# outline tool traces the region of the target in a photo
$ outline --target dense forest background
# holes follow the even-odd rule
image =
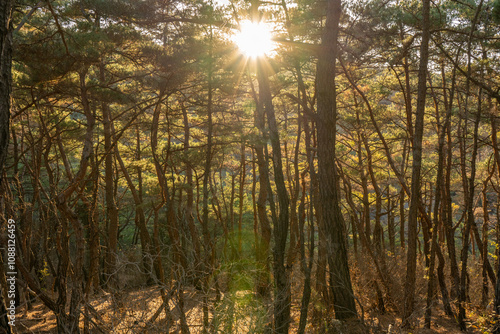
[[[16,327],[8,326],[6,266],[7,254],[2,250],[0,269],[0,332],[108,333],[350,333],[412,331],[427,328],[438,332],[444,318],[449,320],[443,332],[500,333],[496,325],[500,307],[499,257],[500,231],[500,147],[498,141],[500,118],[500,0],[391,0],[321,1],[299,0],[263,1],[165,0],[1,0],[0,162],[1,173],[0,210],[1,245],[7,245],[9,219],[16,221]],[[244,20],[268,22],[276,47],[265,55],[249,57],[239,49],[233,38]]]

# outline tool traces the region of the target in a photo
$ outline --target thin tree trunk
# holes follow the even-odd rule
[[[400,247],[402,252],[404,252],[406,247],[405,246],[405,203],[406,205],[405,198],[405,193],[403,189],[400,190],[399,201],[399,207],[400,211],[399,215],[400,221]]]
[[[393,255],[395,255],[396,250],[395,241],[395,231],[394,216],[393,211],[395,207],[393,204],[390,192],[389,187],[387,187],[387,211],[388,219],[387,217],[388,225],[388,230],[389,240],[390,250]]]
[[[471,161],[471,171],[468,179],[465,173],[465,148],[460,150],[463,157],[462,164],[462,169],[464,185],[464,197],[466,198],[465,203],[467,212],[466,216],[466,220],[463,233],[463,245],[461,253],[461,267],[460,284],[459,307],[458,321],[461,330],[466,331],[465,316],[465,303],[467,299],[467,265],[469,249],[469,245],[471,237],[471,230],[474,224],[475,226],[474,207],[475,177],[476,169],[476,160],[478,148],[478,131],[481,112],[481,89],[478,95],[478,105],[475,123],[474,125],[473,146]]]
[[[210,42],[209,61],[207,77],[207,144],[205,154],[205,159],[203,183],[202,222],[202,230],[205,254],[204,267],[202,269],[205,273],[204,281],[203,314],[203,331],[208,332],[209,320],[207,299],[206,295],[208,292],[209,279],[212,265],[213,258],[212,254],[213,250],[213,246],[211,240],[209,228],[209,212],[208,208],[209,186],[209,181],[211,172],[212,162],[213,138],[213,100],[212,96],[213,92],[212,71],[212,64],[213,60],[212,47],[213,27],[210,25]]]
[[[109,106],[103,101],[101,104],[103,122],[105,160],[105,176],[104,174],[105,186],[106,216],[107,235],[106,262],[107,285],[115,289],[117,288],[116,257],[118,242],[118,230],[119,226],[118,213],[118,209],[116,205],[114,191],[114,172],[113,168],[114,152],[112,144],[112,118]],[[104,65],[102,60],[99,67],[100,82],[105,88]]]
[[[483,258],[482,279],[482,286],[483,284],[482,293],[482,301],[481,303],[484,309],[486,309],[488,302],[488,296],[489,292],[488,285],[488,278],[486,266],[488,253],[488,245],[489,219],[488,204],[487,189],[487,185],[493,175],[495,168],[493,168],[487,179],[483,183],[482,197],[483,211],[482,242],[483,242],[482,249]]]
[[[306,261],[305,246],[305,238],[304,229],[306,218],[305,205],[306,193],[305,189],[306,189],[305,172],[302,175],[302,194],[298,210],[299,234],[300,241],[299,241],[301,257],[301,265],[304,276],[304,284],[301,304],[299,326],[297,333],[302,334],[305,332],[305,328],[307,323],[309,302],[310,302],[311,290],[311,273],[314,260],[314,224],[310,221],[309,223],[310,231],[308,259],[309,259],[308,264]],[[309,210],[313,211],[312,205],[310,205]]]
[[[188,115],[187,110],[183,104],[181,104],[182,114],[183,112],[184,130],[184,149],[186,165],[186,175],[187,187],[186,191],[187,195],[186,204],[186,211],[185,213],[190,235],[193,244],[195,257],[195,267],[197,267],[201,258],[201,246],[196,225],[195,224],[193,213],[194,199],[193,169],[189,160],[190,136],[190,129]]]
[[[469,112],[469,106],[468,102],[470,93],[470,82],[469,78],[472,70],[471,66],[472,56],[472,43],[473,33],[481,11],[483,0],[481,0],[476,10],[475,16],[473,20],[468,42],[467,53],[467,74],[465,104],[465,114],[464,139],[460,141],[461,163],[462,175],[466,212],[466,219],[462,238],[461,265],[459,297],[459,303],[458,322],[461,330],[466,331],[466,327],[465,320],[466,316],[465,311],[465,304],[467,300],[467,276],[468,278],[467,266],[471,227],[475,225],[474,208],[475,177],[476,169],[476,162],[478,147],[478,132],[482,106],[481,99],[481,93],[482,89],[479,89],[478,102],[474,127],[472,155],[471,156],[470,175],[467,179],[465,160],[466,148],[465,143],[467,131],[467,124]],[[459,130],[462,128],[459,122]],[[457,137],[461,138],[460,132]]]
[[[447,140],[446,145],[446,173],[444,177],[443,194],[443,216],[442,221],[444,225],[448,253],[450,260],[450,279],[451,283],[450,292],[450,300],[457,300],[459,293],[459,272],[456,253],[455,238],[455,229],[453,226],[451,190],[452,147],[451,124],[448,116],[448,121],[443,125]],[[443,97],[447,115],[452,115],[451,114],[454,99],[456,71],[457,70],[453,69],[451,82],[452,82],[449,98],[448,95],[448,90],[445,85],[447,79],[446,78],[445,65],[443,61],[441,68],[441,72],[443,87]]]
[[[244,191],[246,176],[246,170],[245,147],[245,142],[243,139],[241,143],[240,154],[240,179],[238,193],[239,204],[238,227],[238,253],[241,254],[242,250],[242,229],[243,221],[244,199]]]

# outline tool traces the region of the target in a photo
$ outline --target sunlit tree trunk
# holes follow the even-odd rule
[[[204,332],[208,331],[209,320],[208,307],[208,287],[213,257],[212,255],[213,249],[209,228],[209,211],[208,209],[209,185],[212,163],[213,139],[213,76],[213,27],[209,26],[210,40],[207,79],[207,135],[206,133],[207,141],[205,156],[204,175],[203,180],[202,225],[203,243],[205,254],[204,267],[205,275],[203,285],[204,283],[203,312],[203,330]]]
[[[271,142],[273,159],[274,179],[276,186],[279,211],[277,219],[273,219],[274,224],[273,233],[275,245],[273,251],[274,264],[273,265],[275,281],[274,324],[274,329],[276,333],[288,333],[288,329],[290,320],[290,305],[291,299],[289,282],[287,270],[285,267],[285,256],[289,225],[289,199],[286,187],[282,164],[281,146],[279,136],[269,83],[269,70],[262,59],[257,59],[257,73],[259,85],[259,96],[262,101],[269,128],[269,138]]]

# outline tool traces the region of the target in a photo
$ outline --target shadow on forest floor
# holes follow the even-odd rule
[[[92,321],[88,323],[91,329],[90,333],[166,333],[166,314],[162,311],[154,323],[147,323],[162,304],[159,287],[151,287],[129,291],[122,291],[118,301],[109,293],[97,294],[91,303],[96,313],[91,317]],[[445,316],[441,311],[436,309],[433,314],[432,329],[423,328],[423,317],[416,319],[416,327],[412,330],[404,330],[400,329],[401,319],[391,313],[380,315],[375,312],[365,314],[366,330],[362,331],[346,324],[337,330],[324,331],[308,325],[306,333],[344,334],[373,333],[430,334],[453,333],[461,333],[455,321]],[[18,308],[16,322],[16,333],[22,334],[29,333],[57,333],[56,322],[54,314],[40,302],[35,302],[31,310],[27,312],[25,307]],[[201,294],[196,289],[186,289],[184,293],[184,310],[189,328],[191,333],[201,333],[202,323]],[[254,327],[252,331],[252,322],[240,317],[234,324],[232,333],[258,333]],[[176,300],[170,300],[170,307],[174,322],[168,333],[180,333],[180,319]],[[298,324],[299,312],[296,308],[292,308],[292,321],[290,333],[296,333]],[[472,323],[467,333],[485,333]],[[82,308],[81,327],[83,333],[84,319],[83,310]],[[251,294],[250,291],[238,291],[240,295]],[[226,333],[222,327],[217,333]]]

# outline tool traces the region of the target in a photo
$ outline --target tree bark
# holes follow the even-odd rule
[[[289,225],[289,199],[286,187],[282,164],[282,156],[279,136],[269,83],[269,73],[262,59],[257,59],[259,90],[259,94],[263,104],[269,127],[269,137],[271,142],[273,159],[274,180],[276,185],[277,195],[279,206],[279,213],[274,225],[273,233],[275,245],[273,252],[274,265],[273,263],[275,282],[274,325],[275,333],[288,333],[290,318],[290,311],[291,295],[287,269],[285,266],[285,256]]]
[[[0,183],[3,177],[3,169],[7,154],[7,150],[9,139],[10,105],[11,107],[12,74],[11,72],[12,64],[12,13],[14,2],[14,0],[3,0],[0,5]]]
[[[10,109],[12,82],[12,75],[11,71],[12,65],[12,36],[13,26],[11,21],[14,0],[5,0],[0,2],[0,186],[3,181],[3,175],[4,165],[7,157],[9,137]],[[12,332],[10,327],[3,296],[0,296],[0,328],[9,334]],[[0,265],[3,265],[3,261],[0,260]]]
[[[113,288],[117,288],[116,284],[117,280],[116,267],[116,257],[118,242],[118,231],[119,227],[118,210],[115,199],[114,188],[114,171],[113,167],[114,161],[114,152],[112,144],[112,120],[111,111],[107,103],[103,102],[101,104],[103,122],[105,161],[105,169],[104,173],[105,187],[106,215],[107,237],[106,263],[107,285]],[[104,74],[105,68],[103,61],[101,61],[99,69],[100,81],[101,85],[105,86],[105,78]]]
[[[417,220],[419,205],[419,201],[421,180],[420,180],[422,156],[422,142],[424,123],[425,104],[427,84],[426,85],[428,56],[428,50],[430,35],[429,23],[430,7],[430,0],[423,0],[422,19],[422,39],[420,49],[420,60],[418,76],[418,84],[416,114],[413,142],[413,148],[412,153],[413,157],[412,168],[411,191],[408,228],[407,267],[404,289],[404,299],[403,322],[405,326],[410,326],[410,318],[414,309],[416,276],[417,248]]]
[[[357,314],[350,276],[346,244],[346,236],[343,218],[340,208],[340,197],[338,191],[338,174],[335,161],[336,125],[337,109],[336,100],[335,73],[336,61],[338,52],[337,41],[341,11],[341,0],[328,0],[326,21],[323,33],[321,46],[318,58],[316,79],[317,99],[318,166],[318,173],[320,202],[324,224],[327,230],[327,251],[330,270],[330,288],[333,294],[335,315],[339,319],[356,318]]]
[[[189,155],[190,139],[190,129],[188,115],[186,107],[181,103],[184,125],[184,149],[186,165],[186,175],[187,187],[186,191],[187,195],[187,199],[185,213],[190,235],[194,249],[195,261],[195,268],[198,267],[201,256],[201,247],[198,230],[195,224],[193,213],[194,196],[193,169],[188,159]]]

